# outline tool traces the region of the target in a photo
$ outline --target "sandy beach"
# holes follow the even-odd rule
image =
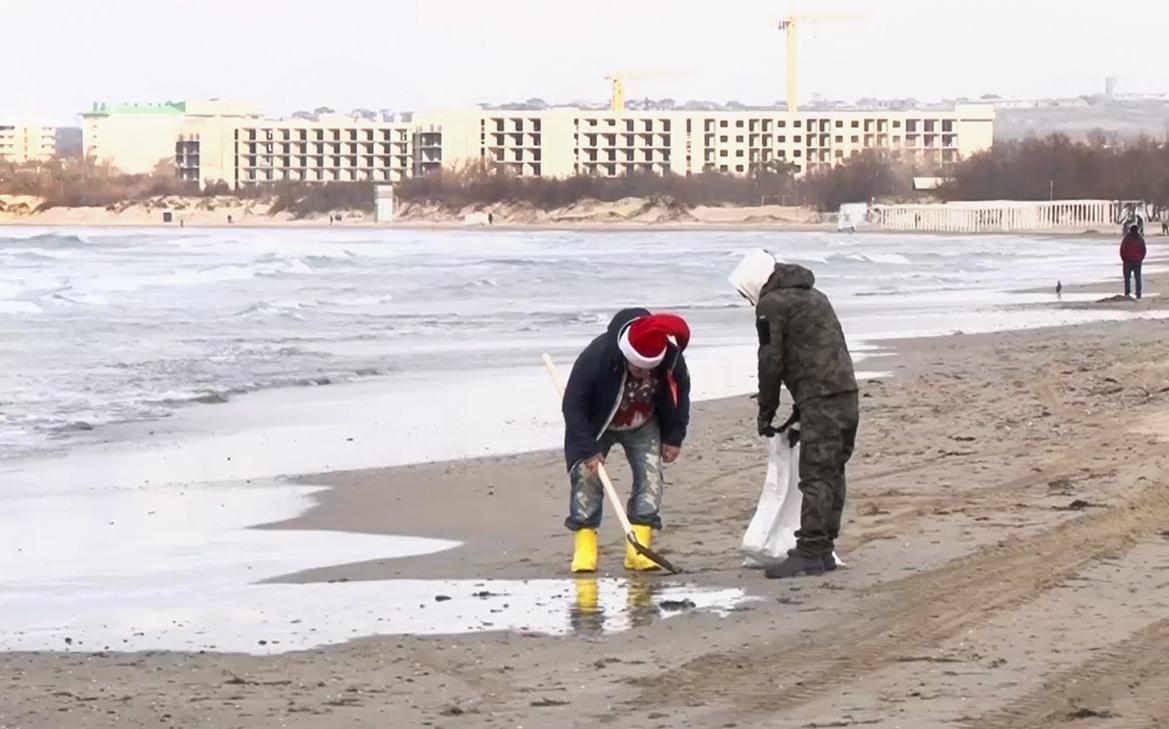
[[[625,229],[663,226],[672,229],[759,229],[776,226],[789,230],[835,230],[835,226],[813,208],[781,205],[680,207],[649,199],[629,198],[611,202],[585,200],[545,211],[525,204],[504,202],[455,208],[429,203],[400,202],[396,207],[393,224],[397,227],[438,228],[487,228],[490,213],[492,229],[536,229],[552,227],[563,229]],[[321,227],[338,226],[365,227],[381,225],[370,211],[354,210],[331,211],[341,219],[334,221],[325,213],[295,217],[287,211],[271,212],[271,202],[231,197],[193,197],[163,196],[106,207],[51,207],[42,209],[43,199],[24,195],[0,195],[0,225],[71,227],[133,227],[165,225],[171,227]],[[170,212],[170,221],[164,221],[164,212]]]
[[[55,207],[39,210],[42,199],[28,196],[0,195],[0,225],[57,228],[100,227],[118,228],[151,226],[205,228],[269,228],[386,227],[423,230],[448,229],[621,231],[638,230],[705,231],[749,231],[824,232],[837,230],[834,214],[824,214],[811,207],[774,205],[744,206],[699,206],[681,209],[643,198],[629,198],[612,202],[582,200],[565,207],[545,210],[508,202],[452,208],[426,203],[399,203],[392,223],[378,222],[372,213],[358,210],[335,210],[339,220],[331,221],[325,213],[294,218],[289,212],[271,213],[267,202],[227,197],[161,197],[138,203],[104,207]],[[1032,232],[1032,236],[1078,236],[1119,240],[1119,225],[1102,230],[1073,228]],[[948,235],[896,231],[889,235]],[[1150,223],[1149,237],[1159,235],[1159,226]],[[163,222],[163,211],[171,211],[171,222]],[[487,215],[492,214],[492,223],[487,225]]]
[[[862,384],[862,432],[850,473],[850,498],[840,550],[849,567],[820,580],[770,581],[740,565],[739,541],[757,500],[765,467],[765,447],[754,433],[753,402],[746,396],[699,404],[682,460],[667,473],[666,527],[657,544],[687,573],[636,577],[621,586],[621,603],[604,599],[620,570],[620,536],[611,517],[604,526],[600,579],[563,580],[544,610],[566,610],[571,624],[560,637],[520,630],[431,637],[360,637],[343,645],[279,655],[87,652],[63,644],[60,652],[0,654],[0,727],[267,726],[521,727],[923,727],[1163,726],[1169,711],[1169,439],[1169,338],[1157,320],[900,341],[891,355],[870,362],[889,374]],[[464,546],[426,556],[357,562],[278,577],[276,582],[334,584],[392,579],[565,579],[571,538],[561,526],[567,490],[558,452],[517,456],[316,475],[302,480],[328,486],[309,513],[263,529],[321,530],[458,539]],[[723,614],[661,603],[661,592],[741,587],[749,598]],[[1161,297],[1092,306],[1164,307]],[[447,601],[436,581],[433,598],[419,603],[421,614]],[[626,468],[614,459],[618,489],[628,487]],[[1159,291],[1167,278],[1148,275],[1146,290]],[[454,595],[455,609],[486,597]],[[615,616],[625,619],[625,631],[602,629]]]

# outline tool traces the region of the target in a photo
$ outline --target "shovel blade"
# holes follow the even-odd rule
[[[668,560],[653,550],[639,543],[633,533],[627,534],[627,540],[639,554],[649,559],[667,571],[672,574],[678,574],[682,571],[672,565]]]

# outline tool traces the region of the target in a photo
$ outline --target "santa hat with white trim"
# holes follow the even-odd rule
[[[634,320],[623,329],[618,340],[619,349],[629,364],[644,369],[654,369],[662,363],[665,357],[670,338],[674,339],[679,349],[686,349],[690,336],[690,330],[686,320],[675,314],[662,313],[640,317]]]

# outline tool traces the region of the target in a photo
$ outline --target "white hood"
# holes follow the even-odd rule
[[[757,249],[747,254],[739,263],[728,279],[738,292],[750,301],[753,307],[758,303],[761,290],[774,272],[777,261],[771,253],[761,249]]]

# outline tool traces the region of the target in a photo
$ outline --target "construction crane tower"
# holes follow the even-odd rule
[[[798,112],[798,32],[800,27],[809,23],[832,22],[840,22],[867,19],[864,14],[837,14],[799,15],[792,12],[778,21],[778,29],[786,32],[787,50],[787,108],[789,112]]]
[[[627,79],[642,81],[673,77],[689,73],[689,69],[646,69],[642,70],[619,70],[610,72],[604,78],[611,82],[610,107],[611,111],[618,112],[625,112],[625,89],[624,84]]]

